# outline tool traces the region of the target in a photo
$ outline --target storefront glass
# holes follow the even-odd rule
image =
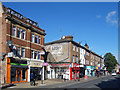
[[[16,81],[16,68],[11,68],[11,82],[12,82]]]
[[[26,81],[26,69],[22,69],[22,81]]]
[[[17,69],[17,81],[21,81],[21,69]]]

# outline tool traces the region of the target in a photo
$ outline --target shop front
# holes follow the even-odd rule
[[[79,79],[79,67],[76,67],[80,64],[72,63],[71,62],[70,69],[70,80],[77,79]]]
[[[32,73],[33,72],[36,76],[36,80],[41,80],[42,76],[43,63],[44,62],[36,61],[30,61],[30,73]]]
[[[69,70],[69,68],[70,64],[68,63],[60,63],[56,64],[49,64],[52,66],[49,68],[52,68],[48,71],[50,72],[49,75],[50,80],[52,78],[63,79],[63,75],[65,75],[65,79],[68,79],[69,80],[70,71],[69,73],[70,68]]]
[[[91,66],[91,76],[95,76],[96,68],[95,66]]]
[[[7,78],[6,83],[13,83],[26,82],[28,81],[28,69],[27,60],[16,59],[14,58],[8,58],[7,56]]]

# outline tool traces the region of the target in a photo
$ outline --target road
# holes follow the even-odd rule
[[[84,82],[80,82],[70,83],[64,83],[52,85],[39,87],[37,88],[120,88],[120,75],[118,76],[119,75],[115,76],[111,76],[99,78]]]
[[[118,90],[116,88],[120,89],[118,88],[120,88],[120,75],[116,75],[118,76],[106,76],[108,77],[95,78],[90,80],[71,82],[65,82],[57,84],[50,85],[46,85],[30,88],[26,89],[28,88],[24,89],[26,88],[7,88],[5,89],[14,90],[25,90],[23,89],[27,90],[25,89],[29,90],[27,89],[31,90],[30,89],[32,90],[37,89],[35,90],[40,90],[40,89],[44,90],[48,89],[46,90],[57,90],[55,89],[60,90],[72,90],[70,89],[75,90],[81,89],[81,88],[85,90],[86,88],[86,90],[91,88],[91,90],[96,89],[110,88],[114,88],[116,89],[115,90]]]

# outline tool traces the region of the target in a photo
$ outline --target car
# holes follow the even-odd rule
[[[112,76],[116,76],[117,75],[114,71],[112,74]]]

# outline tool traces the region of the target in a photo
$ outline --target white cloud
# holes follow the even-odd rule
[[[107,23],[116,24],[118,23],[117,18],[115,18],[116,16],[116,11],[112,11],[108,13],[106,17],[106,21]]]
[[[97,18],[101,18],[103,16],[99,15],[96,15]]]

